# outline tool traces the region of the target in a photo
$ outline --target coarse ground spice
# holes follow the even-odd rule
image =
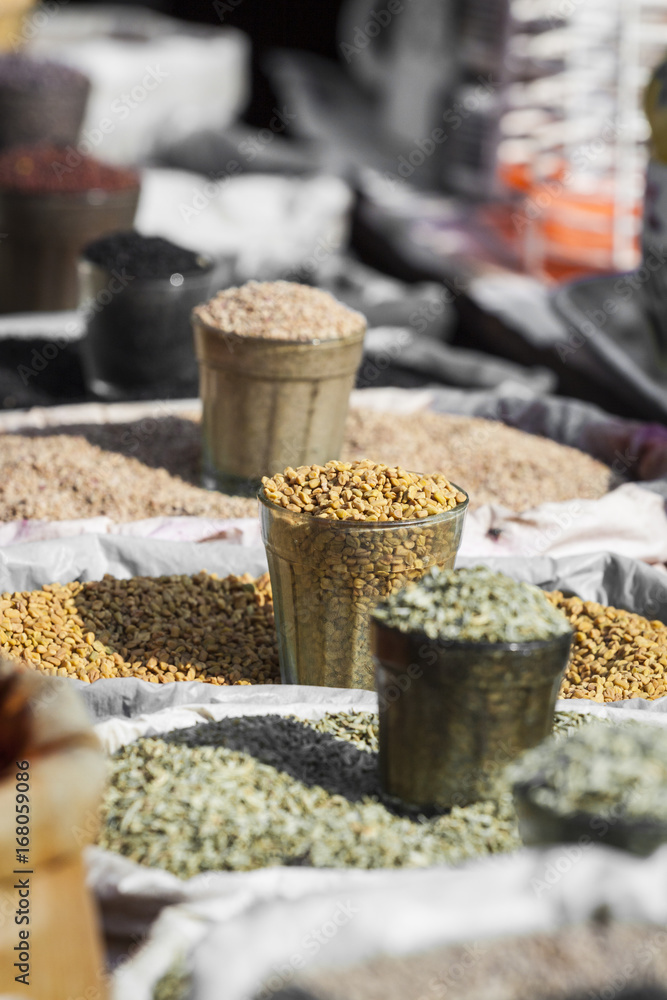
[[[0,156],[0,190],[9,191],[25,194],[83,193],[91,190],[114,191],[137,188],[140,182],[138,173],[134,170],[106,165],[91,157],[83,156],[70,149],[47,144],[13,148]]]
[[[195,313],[201,321],[222,331],[249,338],[304,342],[340,339],[355,335],[367,324],[363,316],[341,304],[328,292],[309,286],[287,281],[261,282],[251,281],[240,287],[232,287],[220,292],[206,304],[196,308]]]
[[[69,519],[105,515],[119,522],[177,514],[220,518],[257,516],[257,502],[205,490],[200,487],[201,427],[195,417],[147,417],[132,423],[64,426],[46,431],[0,435],[0,520],[29,519]],[[361,409],[350,411],[342,460],[349,461],[371,453],[380,462],[404,468],[428,469],[446,475],[470,495],[470,510],[490,501],[520,512],[543,502],[601,497],[615,485],[610,468],[576,450],[508,427],[497,422],[425,412],[409,415],[389,415]]]
[[[0,651],[46,674],[72,677],[86,682],[115,677],[136,677],[159,684],[177,680],[199,680],[214,684],[280,683],[270,585],[267,574],[255,580],[248,575],[221,578],[202,572],[194,576],[136,577],[121,581],[107,574],[101,581],[46,585],[40,590],[0,595]]]
[[[665,696],[667,692],[667,625],[659,620],[650,621],[637,614],[573,597],[566,598],[559,591],[546,595],[567,617],[574,630],[571,658],[560,692],[560,698],[588,698],[602,703],[641,697],[651,700]]]
[[[210,263],[198,254],[161,237],[149,237],[131,230],[111,234],[88,244],[82,251],[82,256],[87,260],[109,271],[116,269],[125,271],[133,277],[150,279],[161,278],[168,278],[177,273],[184,276],[200,273]]]
[[[667,929],[660,926],[598,920],[529,936],[484,939],[444,947],[406,956],[379,956],[362,963],[341,967],[306,970],[297,974],[288,987],[270,994],[274,1000],[423,1000],[428,997],[456,1000],[577,1000],[615,997],[631,1000],[665,1000],[667,983]],[[266,1000],[269,995],[264,988],[255,1000]],[[629,991],[631,986],[643,988],[642,992]]]
[[[443,475],[423,476],[397,468],[392,468],[366,460],[350,463],[332,461],[323,466],[316,465],[285,469],[282,474],[262,478],[262,484],[266,498],[284,509],[321,518],[378,522],[398,521],[429,517],[452,509],[467,499],[465,495],[454,488]]]

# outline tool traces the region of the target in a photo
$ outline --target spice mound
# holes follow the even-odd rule
[[[611,724],[597,720],[561,739],[550,738],[526,754],[510,771],[515,781],[530,783],[529,796],[537,804],[561,816],[581,812],[618,821],[654,820],[661,823],[667,822],[667,731],[654,725],[634,722]]]
[[[431,569],[421,580],[393,594],[374,611],[376,621],[405,632],[422,631],[431,638],[467,642],[508,643],[542,641],[564,635],[571,631],[566,617],[554,608],[543,591],[533,585],[516,581],[479,565],[471,569],[448,570]]]
[[[476,856],[514,850],[520,846],[511,794],[504,786],[493,801],[478,802],[436,818],[413,820],[390,812],[380,801],[374,777],[377,755],[363,736],[364,727],[377,726],[377,716],[365,715],[351,745],[349,723],[336,728],[336,716],[327,717],[346,745],[333,735],[316,731],[305,722],[266,715],[206,724],[158,738],[144,738],[124,747],[111,757],[110,778],[104,805],[100,845],[142,864],[165,869],[185,879],[207,870],[249,870],[277,864],[361,869],[417,867],[461,862]]]
[[[560,693],[560,698],[586,698],[602,702],[610,702],[639,697],[654,699],[667,695],[667,625],[659,620],[650,621],[637,614],[574,597],[566,598],[558,591],[547,596],[567,617],[575,631],[570,662]]]
[[[174,274],[189,275],[201,273],[209,263],[205,258],[190,250],[177,245],[163,238],[145,236],[133,230],[107,235],[87,245],[82,252],[82,256],[87,260],[109,271],[114,269],[125,270],[130,275],[137,278],[169,278]]]
[[[106,165],[91,157],[73,155],[72,150],[53,145],[33,145],[14,148],[0,156],[0,189],[26,194],[81,193],[93,190],[114,191],[138,188],[140,181],[138,173],[134,170]]]
[[[135,677],[156,683],[183,680],[197,680],[219,685],[280,683],[272,600],[268,574],[260,578],[228,576],[222,579],[204,572],[191,576],[136,577],[121,581],[108,574],[100,581],[46,584],[41,590],[0,595],[0,651],[44,673],[92,682],[102,678]]]
[[[206,304],[198,307],[194,311],[201,321],[224,332],[251,338],[299,342],[307,342],[342,339],[360,334],[366,327],[366,320],[362,315],[341,304],[328,292],[302,284],[280,280],[273,282],[259,282],[251,281],[240,287],[232,287],[220,292]]]
[[[467,500],[466,495],[451,484],[444,475],[423,476],[367,460],[350,463],[332,461],[323,466],[317,465],[286,469],[282,474],[262,479],[265,497],[270,501],[290,511],[310,514],[315,517],[346,520],[376,521],[380,522],[408,520],[436,515],[451,510]]]

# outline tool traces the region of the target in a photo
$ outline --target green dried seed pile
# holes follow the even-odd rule
[[[377,755],[369,753],[371,735],[364,750],[346,740],[340,754],[341,741],[302,723],[271,715],[204,725],[160,739],[147,737],[125,747],[112,757],[110,780],[103,809],[103,830],[98,844],[140,863],[167,870],[185,879],[207,870],[249,870],[276,864],[304,864],[316,867],[393,868],[456,864],[480,855],[512,851],[520,846],[510,789],[500,790],[495,801],[480,802],[433,819],[416,821],[391,813],[369,789]],[[242,750],[228,748],[223,741],[233,741],[234,722],[239,722],[235,745],[252,745],[253,751],[277,762],[275,767]],[[306,782],[316,777],[328,784],[329,790]],[[304,781],[292,776],[301,772]],[[288,762],[292,773],[282,768]]]
[[[373,613],[379,622],[406,632],[421,631],[433,639],[473,642],[527,642],[545,640],[571,631],[568,621],[549,601],[545,593],[536,586],[515,581],[504,575],[480,566],[468,569],[450,570],[432,569],[419,581],[388,597]]]
[[[627,722],[615,725],[597,719],[562,740],[549,739],[527,754],[512,768],[511,775],[517,781],[534,783],[530,793],[533,801],[561,815],[579,811],[614,819],[667,821],[667,730],[634,722]]]

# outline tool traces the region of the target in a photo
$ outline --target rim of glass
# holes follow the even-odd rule
[[[339,530],[351,529],[356,530],[383,529],[394,529],[434,523],[453,519],[459,516],[467,510],[469,502],[469,495],[454,483],[450,482],[452,487],[465,495],[465,500],[457,504],[455,508],[422,518],[417,518],[386,522],[364,520],[323,518],[314,517],[308,512],[299,512],[289,511],[265,497],[263,485],[258,491],[257,498],[266,508],[291,516],[295,520],[301,518]]]
[[[471,651],[475,649],[483,651],[501,650],[507,652],[534,651],[539,650],[566,640],[571,643],[574,636],[574,630],[557,634],[547,639],[505,642],[489,642],[455,639],[433,638],[421,629],[413,629],[405,631],[395,626],[390,625],[376,617],[374,609],[370,616],[372,623],[376,626],[405,637],[414,638],[421,643],[429,643],[435,646],[439,646],[445,651],[453,650],[458,651]]]
[[[225,339],[234,339],[245,344],[250,342],[278,349],[299,346],[335,347],[337,345],[346,345],[363,341],[368,329],[367,323],[360,327],[358,331],[346,337],[304,340],[280,340],[261,337],[254,337],[242,335],[232,331],[225,331],[203,320],[196,312],[196,306],[192,314],[193,319],[205,329]]]

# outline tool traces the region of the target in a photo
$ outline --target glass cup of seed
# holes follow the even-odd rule
[[[282,682],[345,688],[374,689],[374,670],[369,635],[370,615],[375,603],[422,576],[431,567],[453,567],[460,542],[468,501],[467,495],[443,476],[425,477],[365,461],[354,463],[329,462],[325,465],[287,469],[284,474],[266,479],[260,493],[260,521],[270,570]]]
[[[502,769],[527,749],[535,746],[551,732],[559,687],[569,659],[572,632],[566,617],[551,605],[540,588],[515,581],[481,566],[471,569],[430,571],[419,582],[391,596],[373,611],[371,638],[379,703],[379,762],[382,791],[389,800],[427,812],[468,805],[489,795]]]
[[[349,397],[361,359],[367,320],[362,315],[347,308],[323,290],[288,281],[252,282],[226,289],[193,312],[192,321],[200,375],[200,394],[202,401],[202,474],[204,487],[236,495],[255,496],[264,476],[280,472],[285,466],[325,462],[341,455]]]

